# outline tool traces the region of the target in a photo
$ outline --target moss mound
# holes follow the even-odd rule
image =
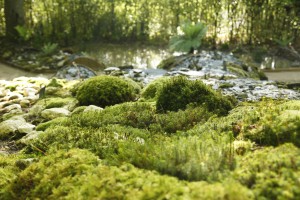
[[[96,105],[101,107],[105,107],[111,105],[134,100],[135,98],[135,88],[130,82],[120,78],[111,76],[99,76],[93,77],[88,79],[81,84],[80,85],[76,93],[76,97],[81,105]]]
[[[270,147],[260,150],[258,150],[253,153],[247,155],[239,161],[239,168],[235,169],[234,175],[242,184],[253,190],[255,195],[256,195],[256,199],[300,199],[300,184],[299,180],[300,174],[299,170],[300,162],[300,150],[292,144],[285,144],[275,148]]]
[[[209,111],[219,114],[225,114],[234,107],[233,106],[229,99],[214,91],[208,86],[207,86],[202,82],[198,80],[194,81],[188,79],[180,76],[181,77],[176,77],[172,78],[167,82],[163,86],[159,92],[157,99],[156,106],[158,111],[164,112],[169,111],[177,111],[181,109],[185,110],[188,104],[201,105],[205,105]]]

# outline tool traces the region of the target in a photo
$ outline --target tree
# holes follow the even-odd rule
[[[25,22],[24,2],[24,0],[5,0],[4,4],[5,14],[6,34],[7,37],[11,39],[16,39],[14,38],[18,37],[18,33],[15,27],[20,26],[24,26]]]

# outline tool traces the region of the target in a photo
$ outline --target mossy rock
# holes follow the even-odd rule
[[[167,81],[163,86],[158,95],[156,104],[157,110],[161,112],[172,111],[177,111],[180,109],[185,110],[188,104],[201,105],[205,106],[210,111],[219,114],[225,114],[233,108],[232,102],[226,97],[221,95],[221,94],[216,92],[202,82],[198,80],[194,81],[188,79],[184,77],[174,77]]]
[[[90,78],[85,81],[80,85],[76,94],[76,97],[81,105],[94,105],[98,106],[103,107],[129,101],[133,101],[136,97],[135,88],[130,82],[118,77],[110,76],[102,75],[104,76],[99,76]]]
[[[169,70],[173,68],[177,61],[177,57],[172,57],[174,56],[170,57],[162,61],[161,62],[157,67],[157,68],[162,69]]]

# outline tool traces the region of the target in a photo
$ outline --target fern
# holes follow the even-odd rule
[[[177,35],[171,38],[170,41],[170,47],[171,51],[180,51],[184,52],[193,53],[193,51],[201,46],[201,40],[205,37],[207,29],[207,28],[204,24],[199,22],[200,23],[192,24],[191,22],[187,22],[182,25],[181,30],[183,34],[181,35]]]
[[[54,53],[57,49],[58,48],[58,44],[56,43],[46,43],[42,48],[42,50],[43,54],[47,56],[50,55],[54,54]]]

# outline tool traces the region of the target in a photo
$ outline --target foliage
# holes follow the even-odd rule
[[[43,45],[42,49],[43,55],[48,56],[52,55],[53,54],[57,51],[58,47],[58,44],[56,43],[47,43]]]
[[[19,35],[19,36],[23,42],[26,42],[30,40],[32,36],[33,33],[32,33],[30,29],[24,26],[21,26],[19,25],[14,28],[17,30],[17,31]]]
[[[111,76],[106,76],[102,75],[104,76],[99,76],[90,78],[83,82],[79,87],[77,92],[76,97],[81,105],[95,105],[103,107],[120,103],[134,100],[135,98],[134,86],[130,82],[120,78]]]
[[[181,27],[181,31],[184,33],[181,35],[173,36],[170,40],[170,49],[173,51],[180,51],[189,53],[193,53],[194,50],[199,48],[201,45],[201,40],[205,37],[207,29],[205,25],[204,24],[199,22],[200,23],[193,24],[190,22],[185,22]]]
[[[233,108],[232,104],[227,98],[216,92],[207,86],[202,82],[198,80],[194,81],[188,79],[184,77],[174,77],[164,84],[158,95],[156,104],[157,110],[162,112],[171,111],[176,111],[180,109],[185,109],[188,104],[203,105],[210,111],[219,114],[226,114],[229,110]]]
[[[239,167],[235,169],[234,175],[241,183],[249,188],[253,189],[256,199],[296,199],[300,198],[300,184],[298,179],[300,175],[299,171],[300,163],[300,150],[291,144],[285,144],[274,149],[270,147],[260,150],[258,150],[253,153],[247,155],[238,162]]]

